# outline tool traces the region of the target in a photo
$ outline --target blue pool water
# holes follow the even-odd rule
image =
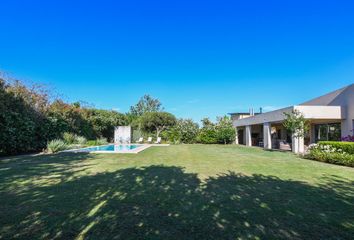
[[[102,151],[117,152],[127,152],[131,151],[140,147],[142,147],[142,145],[115,145],[111,144],[113,145],[106,145],[93,147],[83,148],[78,150],[81,152],[94,152],[92,151],[98,152]]]

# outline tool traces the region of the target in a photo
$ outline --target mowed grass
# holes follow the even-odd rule
[[[23,156],[0,159],[0,239],[254,239],[354,239],[354,169],[301,159],[290,153],[272,152],[239,146],[203,145],[177,145],[166,147],[152,147],[136,155],[122,154],[102,154],[72,153],[38,156]]]

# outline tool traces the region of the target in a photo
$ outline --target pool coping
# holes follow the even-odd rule
[[[118,152],[112,151],[88,151],[88,153],[101,153],[120,154],[136,154],[152,146],[168,146],[171,144],[106,144],[109,145],[136,145],[140,146],[136,148],[131,150],[123,150]],[[81,150],[88,148],[92,148],[97,147],[104,146],[106,145],[100,145],[96,146],[91,146],[82,148],[72,149],[66,150],[61,152],[72,152],[79,153],[84,152]]]

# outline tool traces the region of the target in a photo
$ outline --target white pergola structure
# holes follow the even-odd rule
[[[117,144],[130,144],[131,142],[131,136],[132,132],[131,130],[131,126],[117,126],[116,128],[115,126],[114,137],[114,143]]]

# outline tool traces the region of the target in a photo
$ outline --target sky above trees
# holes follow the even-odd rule
[[[80,100],[94,104],[97,108],[114,109],[125,113],[144,93],[160,99],[166,110],[180,117],[191,117],[197,121],[205,117],[214,117],[237,111],[246,111],[251,107],[267,110],[299,103],[354,82],[354,3],[350,1],[244,1],[169,1],[74,1],[32,1],[4,0],[1,6],[0,25],[0,69],[9,72],[19,78],[35,82],[41,82],[53,87],[67,100],[73,102]]]

